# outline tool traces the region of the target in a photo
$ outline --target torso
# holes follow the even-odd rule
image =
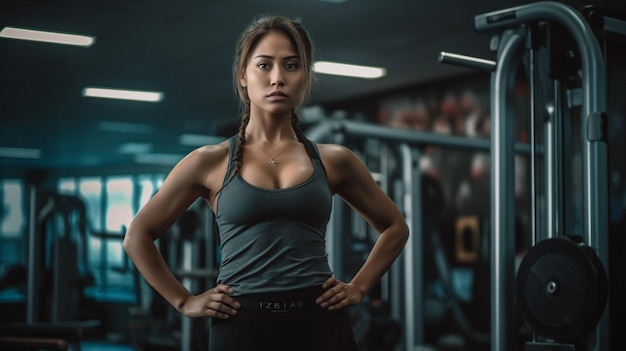
[[[269,157],[261,157],[245,160],[241,173],[231,177],[225,173],[226,182],[220,193],[220,198],[215,200],[216,217],[223,259],[220,268],[219,282],[230,285],[240,294],[305,287],[322,283],[331,273],[327,262],[324,239],[331,208],[331,194],[322,164],[318,158],[310,158],[303,144],[294,144],[289,152],[277,158],[281,163],[275,167],[266,163]],[[295,161],[301,159],[307,162]]]

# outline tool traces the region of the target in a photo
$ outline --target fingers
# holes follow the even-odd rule
[[[231,294],[234,292],[232,288],[229,286],[224,284],[220,284],[218,285],[208,291],[213,291],[213,293],[220,293]]]
[[[209,302],[206,304],[209,309],[209,314],[214,317],[226,319],[237,314],[237,311],[240,307],[240,303],[230,296],[234,291],[231,287],[223,284],[220,284],[210,290],[213,290],[210,296]]]
[[[208,294],[211,300],[221,302],[235,308],[239,308],[238,303],[235,299],[230,296],[234,291],[231,287],[223,284],[220,284],[204,293],[204,294]]]
[[[215,318],[226,319],[237,314],[237,311],[240,307],[240,303],[230,295],[234,292],[232,288],[222,284],[210,289],[201,294],[190,299],[186,305],[183,313],[190,317],[198,317],[207,316]]]
[[[239,308],[239,303],[232,299],[234,301],[227,304],[223,302],[215,301],[211,301],[206,304],[207,310],[207,316],[223,319],[227,319],[237,314],[238,313],[237,309]]]
[[[320,307],[329,309],[330,310],[335,310],[350,306],[359,303],[362,298],[360,291],[355,287],[331,277],[322,284],[322,288],[327,289],[321,296],[316,299],[316,303],[320,305]]]
[[[324,281],[324,282],[322,285],[323,290],[324,289],[328,289],[330,287],[337,285],[339,282],[339,280],[334,277],[331,277]]]

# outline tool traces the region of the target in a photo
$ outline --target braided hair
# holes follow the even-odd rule
[[[240,171],[243,157],[243,147],[246,143],[245,130],[250,120],[250,100],[247,93],[247,89],[241,85],[240,80],[244,75],[246,66],[250,55],[263,37],[271,31],[283,33],[289,38],[299,57],[304,68],[304,83],[303,102],[310,96],[314,79],[312,64],[313,49],[311,41],[307,32],[299,23],[286,17],[271,15],[261,15],[254,20],[241,34],[238,39],[233,65],[233,74],[234,86],[240,102],[240,108],[242,112],[234,156],[234,169],[231,174],[231,178]],[[297,137],[301,142],[304,137],[299,125],[299,117],[294,108],[291,112],[291,125]]]

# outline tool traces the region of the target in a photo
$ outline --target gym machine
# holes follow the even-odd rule
[[[422,192],[427,190],[423,183],[423,178],[419,167],[421,152],[425,146],[435,146],[449,149],[489,151],[491,147],[490,141],[486,139],[472,138],[401,129],[354,121],[326,119],[306,131],[307,137],[317,142],[330,142],[344,144],[347,139],[375,139],[394,147],[393,151],[397,153],[400,170],[401,184],[394,190],[392,184],[386,184],[383,188],[401,208],[409,226],[410,236],[402,254],[382,280],[382,298],[390,303],[391,317],[402,321],[405,350],[416,350],[426,346],[424,306],[425,295],[424,286],[424,250],[426,241],[423,224],[427,219],[423,217]],[[329,261],[334,272],[345,272],[342,257],[345,247],[342,239],[344,207],[340,198],[334,197],[332,218],[327,233]],[[513,151],[522,154],[530,154],[531,148],[528,144],[516,143],[513,147]],[[472,334],[457,310],[453,311],[461,329],[465,328],[467,333]],[[472,337],[483,340],[488,337],[482,335],[475,335]],[[389,178],[384,173],[387,167],[382,166],[383,178]],[[435,259],[442,261],[442,256],[438,255]],[[439,268],[445,268],[445,264],[438,264]],[[382,156],[381,161],[389,158]]]
[[[545,1],[475,16],[475,29],[479,32],[500,32],[491,42],[492,49],[497,52],[497,59],[492,61],[442,52],[439,58],[441,62],[491,71],[492,153],[492,256],[491,347],[494,351],[510,349],[513,332],[510,323],[516,301],[520,313],[533,331],[533,337],[525,346],[527,351],[557,350],[561,351],[610,350],[608,307],[609,220],[607,144],[607,80],[605,59],[596,35],[599,30],[626,34],[626,24],[622,21],[594,13],[595,31],[583,13],[561,3]],[[532,247],[526,254],[517,272],[511,260],[513,249],[510,233],[514,231],[515,204],[513,200],[514,168],[513,162],[514,118],[511,101],[512,88],[522,65],[526,69],[529,91],[532,156],[531,163]],[[576,199],[582,205],[576,208]]]
[[[0,345],[8,347],[36,348],[63,350],[70,346],[75,350],[80,350],[80,340],[86,336],[100,331],[102,320],[82,318],[79,304],[82,299],[82,286],[89,283],[88,273],[80,270],[87,267],[86,246],[86,235],[87,221],[84,203],[77,197],[42,191],[32,185],[30,196],[28,244],[28,263],[26,271],[26,317],[24,322],[7,323],[0,326]]]

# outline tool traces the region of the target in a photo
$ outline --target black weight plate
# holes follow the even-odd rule
[[[560,237],[541,241],[528,251],[521,263],[517,275],[517,301],[522,315],[531,328],[540,335],[551,339],[568,341],[573,340],[595,327],[602,313],[606,302],[608,286],[604,268],[592,249],[582,244],[578,244],[565,237]]]
[[[585,288],[587,284],[585,275],[577,264],[568,256],[558,252],[554,253],[546,253],[537,258],[530,268],[524,292],[530,313],[543,325],[554,327],[567,324],[581,313],[586,295]],[[555,292],[550,294],[547,290],[550,282],[556,283]]]

